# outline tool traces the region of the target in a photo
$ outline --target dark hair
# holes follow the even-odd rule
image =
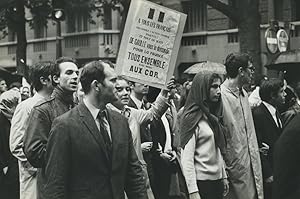
[[[36,91],[40,91],[43,87],[43,86],[40,80],[41,77],[48,78],[49,75],[51,75],[51,79],[55,72],[55,66],[54,62],[50,61],[41,61],[43,62],[39,62],[29,67],[29,78],[30,84],[34,87]]]
[[[265,75],[259,74],[254,78],[254,82],[255,86],[260,86],[262,82],[268,80],[268,77]]]
[[[252,62],[252,58],[248,54],[244,53],[230,53],[226,58],[225,63],[227,75],[231,78],[233,78],[237,77],[239,68],[241,67],[245,69],[248,65],[249,60],[251,62]]]
[[[17,88],[20,89],[22,86],[23,85],[19,82],[14,82],[9,85],[9,89],[13,88]]]
[[[105,78],[104,69],[104,65],[102,64],[106,63],[100,60],[98,61],[93,61],[86,64],[83,68],[81,72],[80,80],[84,93],[87,94],[90,92],[91,87],[91,83],[95,80],[96,80],[102,84]]]
[[[209,81],[209,87],[210,87],[215,79],[220,79],[222,83],[222,78],[219,74],[215,73],[213,73],[210,78]]]
[[[281,79],[277,78],[271,78],[268,80],[263,81],[260,87],[259,92],[259,93],[261,100],[268,102],[272,99],[273,95],[278,93],[280,89],[284,86],[284,82]]]
[[[73,64],[77,65],[77,63],[75,59],[68,57],[61,57],[57,59],[56,59],[54,63],[55,63],[55,71],[54,71],[55,73],[53,74],[59,76],[61,71],[60,70],[59,66],[61,63],[68,62],[75,63]]]

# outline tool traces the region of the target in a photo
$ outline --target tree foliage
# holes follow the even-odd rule
[[[259,0],[229,0],[229,2],[235,2],[233,3],[227,3],[227,4],[220,0],[200,0],[206,3],[210,6],[221,12],[228,17],[237,25],[239,32],[239,37],[240,51],[248,53],[253,57],[253,61],[258,73],[261,73],[261,64],[260,33],[260,19],[259,4]],[[195,0],[193,1],[199,1]]]
[[[28,23],[30,28],[35,28],[35,26],[46,26],[51,19],[52,7],[52,0],[1,0],[0,7],[0,32],[2,32],[1,36],[2,38],[8,35],[8,29],[9,29],[17,34],[17,47],[16,58],[18,73],[21,75],[26,76],[26,48],[27,44],[26,35],[26,23]],[[90,23],[95,23],[92,17],[92,12],[97,12],[97,16],[103,15],[102,8],[105,6],[110,6],[113,8],[119,3],[120,3],[124,0],[64,0],[65,5],[64,10],[66,15],[71,17],[78,13],[83,13],[88,14],[88,18]]]

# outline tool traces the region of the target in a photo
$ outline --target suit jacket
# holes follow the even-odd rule
[[[253,111],[253,116],[255,128],[256,131],[259,148],[263,147],[262,146],[262,143],[265,143],[270,147],[267,155],[260,154],[262,163],[263,177],[265,179],[273,175],[273,152],[275,143],[279,137],[281,133],[282,129],[278,127],[273,118],[271,114],[267,108],[262,102],[259,106],[254,108]]]
[[[104,142],[91,113],[84,104],[79,104],[78,106],[54,120],[47,147],[46,160],[46,168],[45,172],[46,180],[44,192],[47,199],[63,199],[67,198],[74,199],[82,199],[86,198],[93,199],[120,199],[124,198],[124,189],[129,199],[134,198],[141,199],[146,198],[146,188],[141,166],[139,162],[133,146],[131,134],[126,118],[114,111],[108,109],[108,123],[109,121],[112,140],[112,158],[110,163],[107,152],[104,146]]]
[[[300,199],[300,157],[299,153],[300,149],[300,113],[294,117],[294,118],[285,128],[282,134],[275,145],[274,158],[274,174],[273,193],[274,199]]]

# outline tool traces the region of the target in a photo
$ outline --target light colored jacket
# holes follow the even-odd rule
[[[26,157],[23,151],[23,138],[28,125],[29,115],[32,109],[36,104],[45,98],[37,93],[32,97],[20,103],[17,107],[15,111],[11,122],[10,139],[10,149],[12,153],[18,160],[19,168],[20,190],[20,199],[33,199],[37,198],[36,181],[36,175],[37,169],[31,166]]]
[[[242,95],[237,88],[230,87],[228,79],[221,86],[221,94],[224,110],[224,123],[228,130],[228,134],[226,134],[227,142],[227,148],[224,157],[228,172],[230,184],[231,184],[229,196],[230,199],[263,199],[263,190],[262,171],[258,145],[251,110],[248,100],[247,94],[245,90],[242,90]]]

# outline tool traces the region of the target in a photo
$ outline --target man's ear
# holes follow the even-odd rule
[[[99,92],[100,90],[101,92],[101,85],[97,80],[93,80],[91,84],[91,89],[93,89]]]
[[[52,80],[54,83],[59,84],[59,76],[57,75],[53,75]]]

